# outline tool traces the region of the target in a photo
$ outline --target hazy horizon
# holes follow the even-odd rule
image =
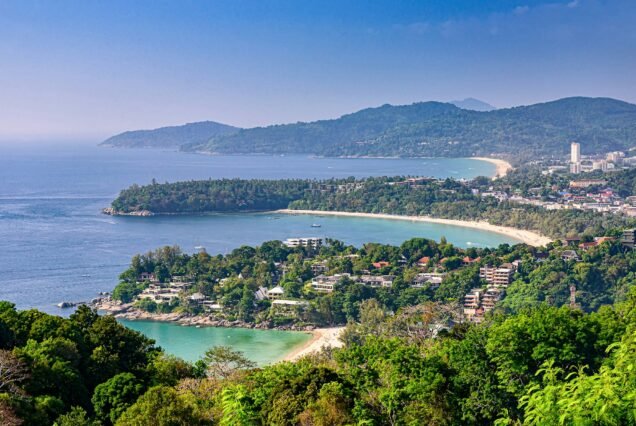
[[[426,101],[450,101],[473,97],[500,108],[538,103],[571,96],[610,97],[636,104],[636,85],[630,72],[636,64],[636,35],[631,27],[636,19],[636,3],[624,0],[609,2],[593,0],[549,1],[485,1],[451,0],[443,3],[382,1],[373,3],[330,1],[304,3],[288,0],[272,2],[242,1],[83,2],[75,0],[45,2],[25,1],[0,1],[0,53],[5,59],[0,70],[0,98],[5,106],[0,118],[0,141],[100,140],[126,130],[147,129],[209,120],[242,127],[250,127],[334,118],[368,107]]]

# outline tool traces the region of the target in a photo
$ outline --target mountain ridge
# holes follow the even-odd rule
[[[636,145],[636,105],[609,98],[570,97],[531,105],[482,112],[461,109],[451,104],[433,101],[394,106],[386,104],[375,108],[367,108],[335,119],[244,129],[230,135],[214,137],[204,144],[186,144],[181,149],[228,154],[303,154],[329,156],[467,157],[472,156],[498,156],[520,161],[549,157],[562,157],[568,152],[570,141],[581,142],[584,154],[589,154],[628,149]]]
[[[212,121],[203,121],[171,126],[167,126],[154,129],[126,131],[111,137],[99,144],[103,146],[111,146],[125,148],[177,148],[186,143],[204,143],[212,137],[231,133],[238,130],[239,128]]]

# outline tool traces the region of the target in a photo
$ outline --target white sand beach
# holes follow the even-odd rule
[[[331,328],[319,328],[312,331],[312,338],[307,342],[290,353],[284,358],[284,361],[293,361],[298,359],[313,352],[320,351],[322,347],[332,347],[336,348],[344,346],[339,337],[344,327],[333,327]]]
[[[493,179],[499,178],[500,177],[504,177],[509,171],[513,169],[511,164],[504,160],[492,158],[484,157],[470,157],[470,158],[483,161],[490,162],[496,166],[496,173]]]
[[[315,210],[297,210],[283,209],[275,211],[276,213],[289,214],[306,214],[330,216],[357,217],[394,220],[404,220],[418,222],[425,222],[443,224],[484,230],[499,233],[516,239],[533,246],[544,246],[553,240],[536,232],[509,227],[494,225],[488,223],[484,221],[467,221],[448,219],[443,219],[424,216],[408,216],[385,214],[346,212],[325,211]]]

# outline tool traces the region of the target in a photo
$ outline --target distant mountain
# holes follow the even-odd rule
[[[144,130],[128,131],[109,138],[100,144],[117,147],[134,148],[172,148],[179,147],[185,144],[203,144],[214,137],[232,134],[239,130],[235,127],[210,121],[191,123],[179,126],[164,127],[151,130]]]
[[[496,109],[495,107],[487,103],[477,99],[473,98],[467,98],[463,100],[457,100],[448,102],[460,108],[467,110],[480,111],[484,112],[487,111],[491,111]]]
[[[331,120],[244,129],[231,134],[217,136],[204,143],[193,143],[182,146],[182,150],[199,150],[222,153],[257,153],[278,154],[289,153],[331,156],[400,156],[404,157],[433,156],[455,157],[500,155],[519,161],[540,157],[563,156],[568,152],[570,141],[579,141],[584,154],[628,149],[636,145],[636,105],[613,99],[574,97],[533,105],[483,112],[461,109],[448,103],[426,102],[403,106],[384,105],[380,107],[366,109]]]

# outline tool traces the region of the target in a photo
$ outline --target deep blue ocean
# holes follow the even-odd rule
[[[242,244],[258,244],[264,241],[299,236],[327,236],[357,245],[371,241],[398,244],[411,237],[420,236],[438,239],[443,236],[458,246],[485,246],[515,241],[499,234],[441,225],[370,219],[260,214],[244,214],[139,218],[106,216],[100,213],[122,189],[134,183],[145,184],[155,178],[158,182],[222,177],[263,178],[316,178],[381,175],[416,175],[460,178],[494,174],[494,165],[485,162],[467,159],[326,159],[301,156],[207,156],[155,150],[127,150],[80,145],[32,146],[0,145],[0,300],[11,300],[20,308],[34,307],[50,313],[63,314],[54,304],[63,301],[87,301],[102,291],[110,291],[134,254],[166,245],[179,244],[186,252],[194,252],[196,246],[203,246],[211,253],[225,253]],[[310,228],[314,222],[321,223],[321,228]]]

